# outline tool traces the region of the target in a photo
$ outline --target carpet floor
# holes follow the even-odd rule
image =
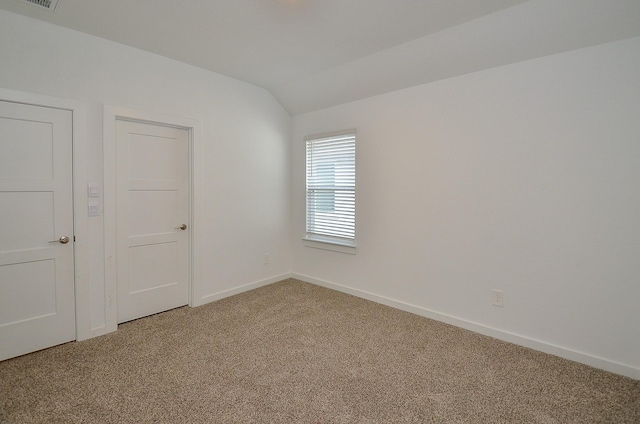
[[[620,376],[474,333],[328,289],[290,279],[196,308],[184,307],[120,325],[117,332],[82,342],[73,342],[0,363],[0,422],[13,424],[42,423],[527,423],[640,423],[640,381]]]

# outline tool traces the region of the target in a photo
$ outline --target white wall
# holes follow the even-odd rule
[[[293,270],[294,275],[515,342],[640,378],[640,37],[479,72],[294,117],[292,157]],[[305,247],[300,240],[304,233],[304,135],[357,128],[357,252],[355,256]],[[491,289],[504,290],[504,308],[491,306]]]
[[[267,91],[255,86],[132,48],[0,10],[0,88],[79,100],[87,104],[88,181],[103,182],[102,133],[102,104],[200,120],[203,134],[196,149],[203,155],[195,161],[203,167],[194,171],[203,197],[195,202],[202,207],[196,214],[204,218],[201,227],[204,233],[202,251],[202,285],[200,292],[211,300],[249,284],[268,282],[290,271],[289,156],[291,118]],[[90,255],[91,328],[98,329],[105,325],[103,218],[89,218],[88,232]],[[263,254],[270,254],[270,265],[263,265]]]

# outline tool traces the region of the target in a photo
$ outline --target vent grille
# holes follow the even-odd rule
[[[39,6],[53,11],[56,7],[59,1],[60,0],[23,0],[24,2]]]

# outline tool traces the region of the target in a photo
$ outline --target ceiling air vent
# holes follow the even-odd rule
[[[48,9],[52,11],[55,10],[56,7],[59,1],[60,0],[21,0],[24,2],[39,6]]]

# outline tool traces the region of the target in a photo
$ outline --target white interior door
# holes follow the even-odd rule
[[[158,125],[122,120],[116,120],[117,203],[117,266],[118,322],[123,322],[188,304],[189,291],[189,130]]]
[[[72,173],[72,115],[71,111],[0,101],[0,361],[9,358],[69,341],[75,340],[75,311]]]

